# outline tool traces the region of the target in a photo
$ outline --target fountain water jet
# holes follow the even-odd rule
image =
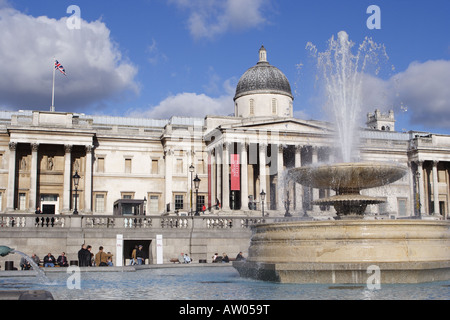
[[[352,55],[351,50],[352,44],[344,31],[338,33],[338,40],[330,39],[330,50],[318,55],[319,64],[324,72],[323,78],[329,101],[330,114],[334,115],[337,140],[336,145],[340,145],[338,159],[342,159],[342,163],[289,169],[288,174],[295,182],[314,188],[330,188],[336,191],[336,196],[317,200],[312,203],[333,205],[340,220],[320,221],[290,221],[256,225],[253,229],[248,258],[245,262],[233,262],[233,266],[237,269],[241,276],[264,280],[294,283],[368,283],[368,271],[376,267],[380,269],[380,283],[413,283],[446,280],[450,280],[450,223],[445,221],[407,220],[367,220],[361,219],[368,204],[382,203],[383,199],[360,195],[362,189],[384,186],[397,180],[407,173],[407,168],[398,164],[374,162],[353,162],[357,140],[356,120],[361,108],[361,93],[363,73],[376,48],[382,48],[367,39],[359,48],[358,54]]]

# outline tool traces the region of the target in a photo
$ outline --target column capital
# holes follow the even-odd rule
[[[74,146],[66,144],[64,146],[65,153],[71,153],[72,147]]]
[[[278,152],[281,153],[283,152],[285,145],[283,144],[278,144]]]
[[[37,143],[33,143],[32,142],[31,147],[32,152],[37,152],[39,148],[39,144]]]
[[[9,146],[9,150],[12,151],[16,151],[17,145],[17,143],[15,142],[10,142],[8,146]]]
[[[92,145],[86,145],[85,148],[86,152],[89,153],[90,153],[94,150],[94,146]]]
[[[303,145],[295,145],[295,148],[296,152],[301,152],[302,151]]]
[[[241,147],[239,147],[241,152],[245,152],[247,151],[248,143],[247,141],[244,141],[240,143],[239,146]]]
[[[417,160],[413,161],[417,166],[422,166],[424,161],[422,160]]]
[[[166,156],[170,156],[174,155],[174,149],[173,149],[169,147],[165,147],[164,150],[164,155]]]

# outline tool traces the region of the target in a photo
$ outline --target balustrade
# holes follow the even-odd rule
[[[0,228],[19,229],[69,229],[73,228],[90,229],[188,229],[194,227],[197,229],[243,229],[250,228],[253,224],[264,223],[267,219],[236,216],[207,216],[191,217],[169,216],[106,216],[80,215],[76,216],[70,215],[54,215],[16,214],[0,214]]]

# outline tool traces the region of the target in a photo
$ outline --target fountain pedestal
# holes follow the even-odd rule
[[[299,221],[258,225],[254,227],[247,262],[233,262],[233,266],[238,270],[241,276],[262,280],[286,283],[353,283],[366,284],[373,274],[373,270],[378,269],[381,283],[414,283],[450,280],[450,222],[442,221],[408,220],[361,220],[319,221]]]

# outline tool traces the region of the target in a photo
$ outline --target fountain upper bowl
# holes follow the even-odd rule
[[[293,168],[289,170],[289,175],[292,180],[303,185],[315,188],[331,188],[337,191],[342,190],[353,190],[358,191],[362,189],[378,187],[392,183],[402,178],[408,172],[406,167],[395,163],[385,162],[351,162],[347,163],[327,164],[321,165]]]

